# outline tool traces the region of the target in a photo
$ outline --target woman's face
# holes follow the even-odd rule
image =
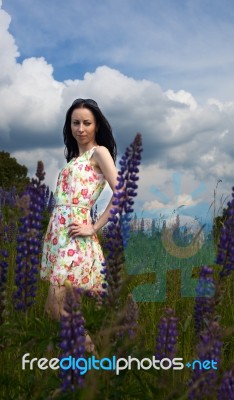
[[[78,147],[87,147],[87,145],[95,145],[96,141],[95,137],[96,137],[97,126],[95,117],[91,110],[90,110],[86,108],[77,108],[73,110],[71,117],[71,129],[73,137],[75,138],[78,144]]]

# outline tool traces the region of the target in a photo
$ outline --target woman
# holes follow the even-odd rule
[[[109,123],[102,113],[95,101],[90,99],[76,99],[67,111],[64,129],[65,154],[68,164],[59,173],[56,190],[54,195],[55,201],[55,206],[51,216],[45,237],[42,258],[41,279],[51,281],[46,306],[46,311],[52,318],[59,319],[63,310],[65,291],[64,281],[69,280],[73,286],[87,289],[98,294],[103,291],[102,284],[105,277],[101,273],[104,257],[96,233],[107,223],[112,205],[112,198],[100,218],[92,225],[90,214],[90,210],[102,191],[107,181],[113,192],[117,183],[117,171],[115,166],[116,146]]]

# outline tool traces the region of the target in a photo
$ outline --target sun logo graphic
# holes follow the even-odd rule
[[[127,267],[128,273],[134,275],[143,275],[140,279],[141,282],[154,272],[155,274],[155,283],[141,283],[135,287],[132,293],[136,302],[162,302],[166,300],[167,294],[167,281],[172,275],[168,274],[169,271],[176,270],[180,270],[180,293],[182,297],[194,297],[196,293],[197,279],[193,277],[193,268],[198,267],[204,264],[213,264],[215,257],[215,251],[211,229],[211,223],[208,217],[210,205],[201,199],[207,189],[204,183],[200,183],[190,194],[183,194],[182,175],[176,171],[172,177],[173,193],[174,191],[173,200],[168,197],[155,186],[151,186],[151,192],[155,196],[155,200],[145,203],[144,207],[152,212],[157,212],[157,218],[153,218],[156,229],[156,234],[148,235],[142,235],[142,249],[131,249],[131,243],[129,243],[130,248],[126,255],[126,260],[128,265],[133,265],[133,258],[135,267]]]

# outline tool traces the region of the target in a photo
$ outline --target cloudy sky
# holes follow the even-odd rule
[[[234,5],[232,0],[147,0],[99,0],[66,0],[4,0],[0,1],[0,149],[7,151],[28,167],[30,175],[34,174],[37,160],[42,160],[45,164],[47,184],[54,190],[58,171],[66,164],[63,154],[62,130],[65,112],[75,98],[95,98],[112,125],[120,156],[138,131],[142,133],[144,150],[139,185],[139,193],[136,207],[139,216],[151,217],[160,214],[164,215],[183,205],[180,209],[181,213],[204,218],[213,199],[214,190],[219,180],[217,199],[224,200],[233,187],[234,157]],[[101,205],[108,200],[109,192],[103,193]]]

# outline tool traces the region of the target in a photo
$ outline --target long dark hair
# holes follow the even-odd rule
[[[116,160],[116,151],[117,153],[116,144],[112,133],[112,129],[108,121],[102,113],[98,105],[94,100],[90,99],[78,99],[73,102],[71,106],[68,110],[66,114],[65,122],[63,130],[65,149],[64,153],[68,163],[73,157],[79,157],[79,150],[77,142],[72,135],[71,126],[71,116],[74,109],[79,108],[86,108],[90,110],[93,114],[96,120],[96,123],[98,127],[98,130],[96,134],[96,141],[98,145],[102,145],[106,147],[109,151],[115,163]]]

